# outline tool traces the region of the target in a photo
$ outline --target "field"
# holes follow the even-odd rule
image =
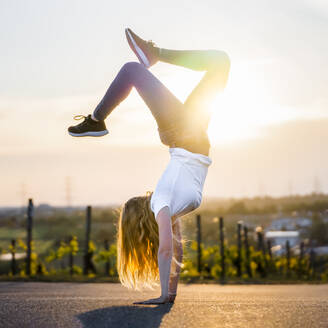
[[[314,259],[310,255],[311,246],[328,244],[328,223],[326,223],[328,203],[326,195],[314,194],[313,195],[276,198],[230,199],[226,200],[205,200],[203,204],[197,211],[181,218],[184,241],[184,265],[181,275],[182,279],[194,281],[198,279],[220,280],[228,278],[232,280],[264,282],[295,281],[301,280],[310,281],[314,280],[325,281],[328,277],[327,259],[323,257]],[[36,207],[33,222],[33,232],[32,275],[49,280],[55,275],[65,280],[77,277],[81,274],[85,256],[86,216],[85,209],[78,208],[66,210],[58,208],[42,212],[42,207]],[[89,272],[90,277],[116,277],[116,239],[119,208],[97,207],[92,210],[89,250],[92,266]],[[266,228],[275,220],[285,216],[292,220],[302,216],[312,219],[313,224],[308,230],[301,230],[301,238],[305,243],[303,256],[291,249],[289,259],[285,256],[275,256],[270,252],[268,243],[259,244],[257,227]],[[0,219],[0,248],[3,253],[10,252],[10,242],[16,240],[15,252],[26,253],[26,214],[4,214]],[[220,232],[224,234],[225,273],[223,277],[219,238]],[[7,276],[11,269],[11,263],[7,261],[0,261],[0,274]],[[24,260],[17,260],[17,275],[25,278],[26,274]],[[244,228],[248,228],[248,236],[243,230],[240,236],[241,248],[237,250],[238,238],[237,232],[238,222]],[[220,216],[224,216],[224,229],[220,231],[218,221]],[[198,214],[201,218],[201,230],[197,229],[196,218]],[[201,251],[201,268],[198,262]],[[312,262],[316,260],[316,269]],[[241,272],[237,273],[239,265]]]

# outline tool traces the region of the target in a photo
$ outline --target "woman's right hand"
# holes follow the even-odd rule
[[[174,303],[176,296],[175,294],[169,294],[168,298],[169,298],[168,302],[169,300],[169,303]]]

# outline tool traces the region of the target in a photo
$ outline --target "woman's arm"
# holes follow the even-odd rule
[[[156,220],[158,224],[159,232],[159,241],[158,260],[158,264],[160,276],[161,290],[161,297],[168,298],[168,292],[171,266],[173,250],[173,245],[171,217],[170,212],[168,207],[164,207],[158,214]]]
[[[156,218],[158,224],[159,236],[158,264],[160,277],[161,291],[161,296],[158,298],[145,301],[141,302],[135,302],[135,304],[160,304],[169,302],[169,297],[168,293],[170,274],[172,258],[173,249],[172,240],[172,231],[171,216],[168,206],[161,209]]]
[[[169,298],[171,302],[174,301],[175,297],[177,293],[177,287],[182,264],[183,256],[182,238],[181,233],[180,224],[180,220],[179,218],[175,218],[172,225],[173,231],[173,253],[174,257],[171,266],[171,272],[170,276],[168,294],[169,292]]]

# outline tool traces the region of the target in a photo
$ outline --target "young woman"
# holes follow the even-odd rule
[[[128,62],[121,69],[109,87],[105,95],[92,114],[87,116],[78,115],[75,119],[85,118],[81,124],[67,128],[71,136],[101,136],[108,133],[104,121],[114,108],[127,97],[134,86],[151,111],[157,123],[161,142],[170,147],[170,161],[159,181],[154,192],[128,200],[123,206],[119,221],[117,266],[120,279],[123,285],[137,289],[143,286],[152,287],[160,275],[161,297],[137,303],[142,304],[160,304],[175,301],[182,257],[182,245],[179,218],[197,208],[201,204],[203,186],[211,160],[208,156],[210,145],[207,132],[210,116],[208,105],[218,92],[223,90],[226,84],[230,68],[230,60],[225,52],[214,50],[191,50],[183,51],[158,48],[150,41],[146,42],[130,30],[126,29],[127,41],[141,63]],[[147,69],[159,61],[185,67],[199,71],[205,71],[203,78],[183,104]]]

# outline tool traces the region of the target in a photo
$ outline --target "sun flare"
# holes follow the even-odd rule
[[[294,108],[281,106],[274,102],[271,92],[263,82],[263,76],[261,73],[261,65],[256,62],[244,62],[236,63],[234,62],[231,69],[227,85],[224,91],[217,96],[209,109],[211,113],[211,118],[208,130],[208,134],[212,144],[220,144],[224,145],[243,141],[258,137],[265,132],[265,128],[271,125],[283,122],[287,120],[294,119],[298,115]],[[183,103],[188,96],[199,82],[203,76],[204,72],[197,72],[179,67],[173,67],[159,64],[158,68],[153,70],[159,75],[164,83]]]
[[[223,93],[219,94],[211,106],[211,111],[212,115],[208,131],[209,136],[213,144],[223,144],[240,141],[256,137],[265,131],[265,127],[274,124],[288,120],[294,117],[295,114],[292,108],[285,108],[272,103],[270,91],[263,87],[260,79],[255,72],[251,72],[246,69],[244,65],[232,70],[227,86]]]

